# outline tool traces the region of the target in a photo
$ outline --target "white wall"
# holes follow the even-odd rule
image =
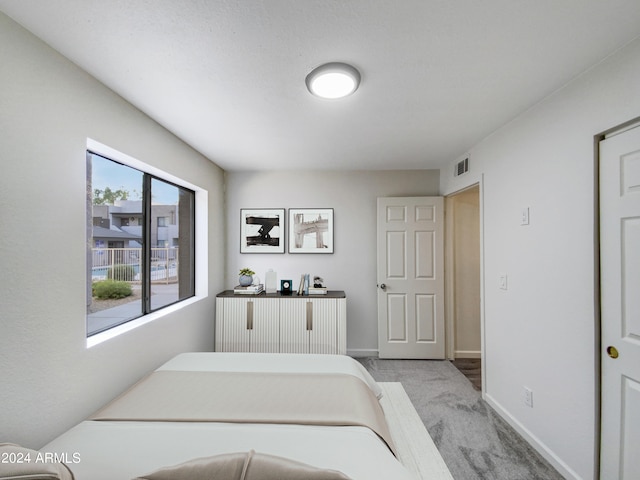
[[[640,115],[640,40],[631,44],[486,139],[470,150],[471,172],[457,179],[452,178],[453,162],[441,171],[441,191],[445,194],[482,180],[484,247],[484,343],[487,400],[526,435],[570,478],[593,478],[598,440],[596,436],[596,399],[598,386],[595,371],[598,358],[596,344],[597,314],[595,304],[595,216],[594,135]],[[521,390],[525,385],[533,390],[534,408],[525,407]],[[530,207],[530,226],[520,226],[521,209]],[[498,289],[498,275],[508,274],[508,291]]]
[[[3,167],[0,176],[0,441],[17,442],[36,449],[89,414],[147,372],[179,351],[212,349],[214,296],[223,286],[224,240],[217,233],[224,228],[222,171],[81,70],[0,13],[0,161]],[[87,350],[85,334],[85,195],[86,187],[85,152],[87,136],[209,191],[209,265],[200,266],[208,269],[209,297],[175,313]]]
[[[345,290],[347,297],[347,348],[350,355],[377,355],[376,222],[376,198],[395,196],[426,196],[438,194],[439,174],[437,170],[368,172],[360,171],[320,172],[245,172],[227,173],[228,263],[225,289],[237,285],[239,269],[246,266],[252,268],[263,281],[267,270],[272,267],[278,274],[278,279],[293,279],[296,287],[302,273],[322,276],[329,290]],[[335,254],[239,254],[240,208],[334,208]]]

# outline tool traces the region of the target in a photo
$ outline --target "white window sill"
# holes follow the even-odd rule
[[[165,316],[171,314],[207,297],[206,295],[202,296],[197,295],[166,307],[158,311],[148,314],[112,328],[103,332],[91,336],[87,338],[87,348],[91,348],[143,325]]]

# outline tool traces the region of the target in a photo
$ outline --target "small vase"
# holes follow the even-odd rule
[[[248,286],[252,284],[253,282],[253,277],[250,275],[241,275],[239,278],[239,282],[240,286]]]

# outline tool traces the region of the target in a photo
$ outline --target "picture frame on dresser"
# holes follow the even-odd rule
[[[334,254],[334,208],[289,208],[289,253],[311,253]]]
[[[244,208],[240,210],[240,253],[285,253],[286,211],[284,208],[270,208],[247,209]]]

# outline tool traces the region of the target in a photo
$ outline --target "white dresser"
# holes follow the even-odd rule
[[[329,291],[326,295],[316,296],[285,296],[278,294],[238,295],[229,290],[216,295],[215,351],[223,352],[260,352],[346,354],[346,296],[344,291]]]

